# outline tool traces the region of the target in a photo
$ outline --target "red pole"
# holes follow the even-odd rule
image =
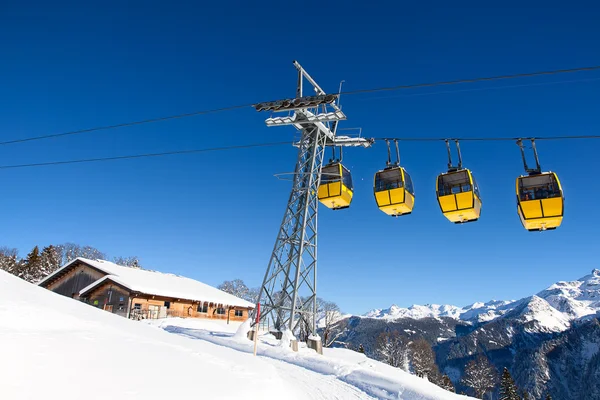
[[[257,352],[257,343],[258,333],[258,329],[260,318],[260,303],[257,304],[257,309],[255,325],[254,340],[254,356],[256,356]]]

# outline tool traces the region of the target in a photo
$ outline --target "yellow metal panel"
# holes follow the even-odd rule
[[[405,190],[402,188],[396,188],[398,189],[393,189],[388,192],[390,192],[391,202],[392,204],[403,203],[405,198],[405,194],[404,196]]]
[[[389,191],[385,191],[376,192],[375,194],[376,200],[378,207],[381,207],[385,206],[390,205]]]
[[[473,193],[471,192],[463,192],[465,193],[460,193],[456,194],[456,202],[458,206],[458,209],[462,209],[471,208],[473,207]]]
[[[481,202],[479,198],[471,192],[466,192],[453,195],[443,196],[439,198],[442,211],[445,217],[452,222],[461,223],[476,220],[480,217],[481,207]],[[458,202],[458,208],[455,206]],[[456,197],[456,203],[455,200],[455,195]]]
[[[388,215],[393,216],[399,216],[408,212],[410,212],[405,205],[406,204],[398,204],[396,205],[392,205],[384,207],[382,207],[379,209]]]
[[[335,182],[328,184],[329,188],[329,196],[338,196],[342,194],[342,183],[340,182]]]
[[[541,202],[538,200],[530,200],[528,201],[522,201],[520,202],[523,213],[523,217],[526,219],[537,218],[542,218],[542,211]]]
[[[405,203],[401,204],[393,205],[382,207],[379,209],[388,215],[393,216],[398,216],[411,212],[412,210],[407,207]]]
[[[454,195],[448,195],[446,196],[442,196],[438,198],[439,202],[442,212],[448,212],[456,210],[456,204]]]
[[[543,199],[542,202],[544,217],[551,217],[562,216],[563,212],[563,201],[561,197],[557,197],[555,198]]]
[[[380,192],[375,192],[376,202],[381,211],[392,216],[397,216],[412,212],[415,197],[403,188],[397,188],[397,189],[378,191]],[[392,201],[390,203],[390,196]]]
[[[353,193],[351,190],[344,185],[341,185],[339,182],[337,183],[328,184],[329,188],[329,196],[327,197],[320,198],[321,203],[330,208],[334,209],[348,207],[352,201]],[[341,194],[336,195],[332,195],[332,185],[334,188],[333,190],[337,190]]]
[[[444,213],[444,216],[452,222],[465,222],[479,219],[479,212],[475,208],[471,208],[465,210],[455,211]]]
[[[328,186],[327,184],[321,184],[318,189],[318,197],[320,200],[325,198],[329,197]]]
[[[544,218],[525,220],[521,217],[522,222],[524,227],[528,230],[543,230],[556,228],[560,226],[562,221],[562,217],[556,217]]]

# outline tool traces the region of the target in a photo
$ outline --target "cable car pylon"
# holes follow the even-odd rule
[[[347,119],[339,105],[339,94],[326,94],[316,82],[302,67],[298,62],[294,60],[294,65],[298,71],[296,98],[256,104],[254,108],[258,111],[287,112],[286,116],[266,118],[267,126],[292,125],[301,132],[301,140],[295,144],[298,148],[298,153],[290,195],[260,291],[257,302],[261,308],[259,322],[270,317],[276,337],[281,338],[283,330],[288,329],[302,341],[306,340],[309,347],[322,352],[321,342],[316,337],[317,259],[317,218],[319,201],[318,194],[325,150],[326,146],[355,147],[370,147],[374,140],[361,138],[337,137],[335,133],[339,121]],[[303,96],[304,80],[308,81],[315,91],[316,96]]]

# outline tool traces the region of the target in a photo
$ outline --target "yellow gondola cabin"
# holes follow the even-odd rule
[[[318,191],[318,200],[327,207],[334,210],[348,208],[353,198],[353,188],[351,172],[338,162],[334,162],[322,167],[321,174],[321,179]]]
[[[395,167],[389,167],[376,173],[374,179],[374,194],[377,205],[381,211],[391,216],[398,216],[410,214],[413,210],[415,197],[413,184],[410,176],[404,168],[397,166]]]
[[[536,174],[535,173],[517,178],[516,183],[518,214],[523,225],[528,231],[539,231],[556,229],[562,222],[564,210],[564,200],[562,188],[560,182],[556,173],[550,172]]]
[[[461,169],[440,174],[437,179],[436,192],[439,205],[442,212],[445,217],[452,222],[457,223],[464,223],[478,220],[480,216],[482,204],[478,186],[470,170],[466,169]]]

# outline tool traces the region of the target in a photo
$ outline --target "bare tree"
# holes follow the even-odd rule
[[[410,357],[413,370],[417,376],[428,379],[428,376],[438,374],[438,369],[435,360],[435,354],[430,344],[425,339],[421,338],[411,343],[410,348]]]
[[[137,269],[142,269],[142,267],[138,257],[136,256],[132,256],[128,257],[114,257],[113,261],[114,263],[119,265]]]
[[[18,250],[14,248],[0,247],[0,269],[12,274],[18,275],[18,272],[20,261],[18,257]]]
[[[465,370],[465,375],[462,380],[463,384],[473,389],[477,398],[483,398],[484,394],[493,389],[498,382],[498,372],[494,366],[489,362],[488,358],[483,355],[479,355],[476,359],[469,362]]]
[[[409,368],[409,339],[404,336],[401,336],[397,330],[392,332],[384,332],[380,334],[377,340],[377,345],[376,349],[377,353],[385,362],[394,367],[403,369],[403,370],[408,372]]]
[[[249,289],[245,283],[240,279],[235,279],[231,281],[225,281],[220,285],[218,287],[220,290],[251,302],[255,302],[258,296],[258,289]]]
[[[56,246],[61,255],[62,260],[61,264],[64,265],[70,262],[79,257],[87,258],[94,260],[103,260],[107,258],[106,254],[93,247],[89,246],[81,246],[77,244],[71,243],[67,243],[60,245]]]
[[[336,323],[339,321],[341,315],[339,306],[335,302],[325,301],[319,298],[317,298],[318,313],[323,315],[322,319],[324,326],[323,325],[322,340],[323,346],[328,347],[332,345],[342,334],[343,332]]]
[[[251,302],[252,303],[256,304],[258,300],[258,297],[260,292],[260,288],[250,288],[245,299],[246,300]]]
[[[454,385],[450,379],[448,375],[445,374],[441,376],[440,383],[436,382],[437,385],[446,390],[454,393],[455,389]]]

